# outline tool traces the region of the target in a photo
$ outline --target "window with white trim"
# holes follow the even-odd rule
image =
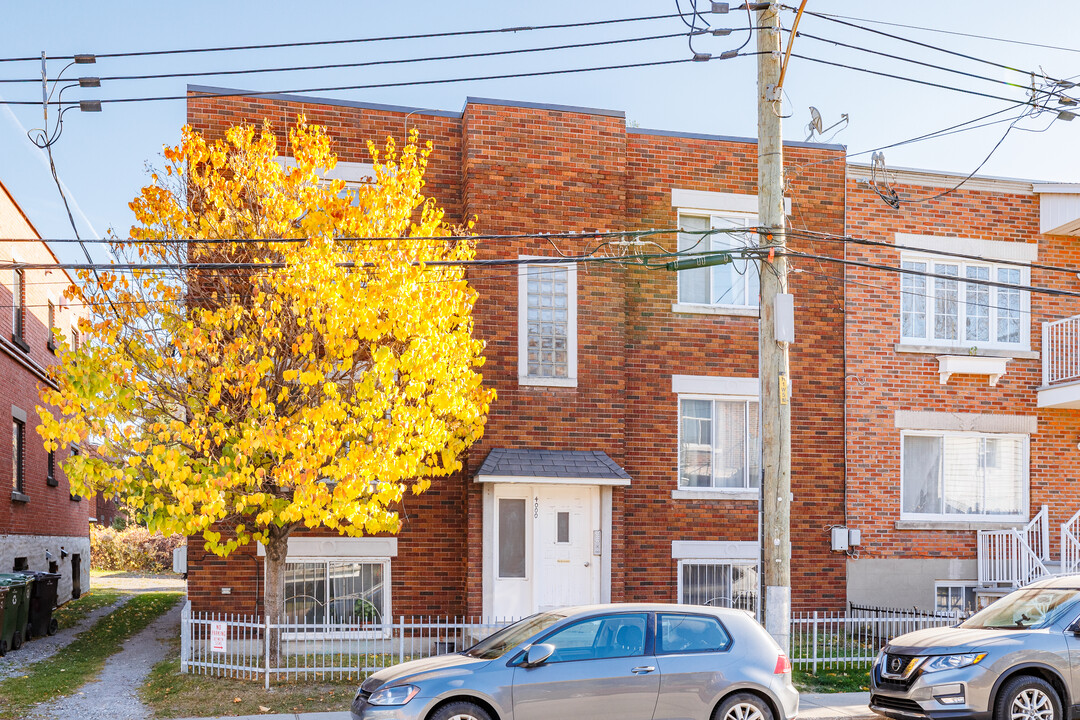
[[[1029,281],[1029,270],[1012,265],[958,260],[939,256],[903,253],[902,268],[914,272],[901,275],[901,336],[903,341],[934,345],[997,348],[1027,348],[1029,344],[1027,323],[1024,319],[1029,307],[1029,293],[1014,287],[1003,287],[967,281],[995,282],[1013,286],[1026,285]],[[927,273],[945,277],[930,277],[912,273]]]
[[[976,609],[976,581],[970,582],[939,582],[935,584],[935,610],[937,614],[967,617],[973,614]]]
[[[388,558],[327,559],[305,558],[301,560],[287,560],[285,572],[284,612],[288,620],[311,624],[316,623],[378,624],[391,619],[389,576],[390,562]]]
[[[687,559],[678,561],[678,603],[739,608],[756,614],[758,606],[758,565],[756,560]]]
[[[563,264],[521,264],[519,268],[519,383],[526,384],[575,386],[577,381],[577,359],[576,266]]]
[[[757,399],[721,398],[707,396],[679,395],[679,487],[686,489],[707,488],[741,490],[759,488],[761,476],[761,443],[759,405]]]
[[[757,262],[752,260],[736,259],[729,264],[679,271],[678,276],[678,302],[682,304],[741,307],[757,307],[759,303],[760,285]],[[734,229],[752,227],[756,222],[756,216],[748,214],[697,214],[690,212],[679,212],[679,226],[683,231],[678,236],[678,248],[680,252],[692,253],[743,248],[756,245],[756,239],[750,232],[725,232]]]
[[[948,432],[919,432],[905,431],[902,436],[902,516],[906,519],[973,521],[1023,520],[1026,516],[1026,499],[1028,484],[1028,435]]]

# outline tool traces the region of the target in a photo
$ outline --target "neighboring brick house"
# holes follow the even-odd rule
[[[498,391],[483,439],[468,454],[465,471],[402,503],[403,528],[397,537],[341,538],[332,533],[303,533],[290,539],[286,593],[288,613],[308,614],[361,597],[384,615],[519,615],[553,605],[607,601],[710,601],[757,607],[759,466],[756,277],[752,263],[676,273],[629,264],[580,263],[575,267],[529,266],[469,271],[477,291],[476,332],[486,343],[485,381]],[[481,234],[537,233],[749,226],[756,224],[756,142],[751,139],[627,128],[622,112],[469,98],[461,113],[276,95],[256,98],[189,98],[188,123],[215,139],[231,124],[270,120],[281,137],[299,112],[330,130],[340,162],[335,174],[350,181],[371,173],[366,145],[415,127],[436,146],[427,171],[427,190],[445,209],[451,223],[476,216]],[[843,523],[843,291],[828,278],[806,273],[792,276],[800,334],[792,352],[795,503],[793,509],[794,603],[797,610],[845,606],[845,556],[829,554],[827,526]],[[841,235],[844,231],[843,150],[841,146],[790,143],[786,162],[805,168],[789,188],[792,224]],[[256,547],[242,548],[225,560],[206,553],[197,539],[188,544],[188,593],[194,610],[260,611],[262,560]],[[478,258],[579,255],[597,243],[536,237],[479,243]],[[842,244],[798,239],[792,244],[805,251],[841,257]],[[696,235],[654,237],[668,251],[697,241]]]
[[[990,598],[1047,572],[1080,571],[1075,514],[1080,510],[1080,475],[1076,461],[1080,432],[1080,333],[1080,299],[963,282],[967,278],[1080,292],[1076,274],[1007,264],[1012,262],[1074,268],[1080,265],[1080,185],[1056,185],[978,177],[957,190],[930,201],[905,203],[897,211],[886,206],[868,184],[870,170],[852,166],[847,177],[847,222],[849,234],[887,246],[847,245],[847,259],[929,272],[942,277],[904,275],[851,266],[846,271],[847,461],[848,525],[861,529],[863,545],[848,563],[848,596],[854,603],[971,610],[978,594]],[[964,177],[921,171],[889,172],[901,197],[927,198],[959,184]],[[1042,324],[1055,321],[1051,341],[1044,346]]]
[[[0,503],[0,572],[25,569],[60,573],[58,593],[60,603],[77,596],[89,586],[90,549],[88,525],[91,503],[72,493],[60,466],[68,451],[46,452],[36,429],[40,386],[50,383],[45,369],[56,361],[52,330],[58,328],[66,343],[77,339],[77,310],[62,297],[70,278],[63,270],[7,269],[0,276],[0,357],[0,401],[8,427],[6,439],[0,443],[0,475],[10,479],[10,492]],[[0,265],[15,262],[38,264],[58,262],[4,186],[0,185]]]

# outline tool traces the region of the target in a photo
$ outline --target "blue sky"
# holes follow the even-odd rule
[[[339,2],[301,3],[190,0],[182,5],[99,0],[93,3],[64,3],[47,18],[29,2],[6,7],[0,55],[4,57],[92,53],[383,36],[597,20],[674,13],[675,0],[588,3],[554,0],[542,3],[499,3],[477,0],[407,3]],[[324,93],[354,100],[459,111],[467,95],[625,110],[628,122],[647,128],[745,136],[755,136],[755,57],[730,60],[561,76]],[[108,104],[100,115],[70,111],[54,155],[84,236],[102,236],[110,227],[125,236],[133,218],[126,205],[147,180],[146,164],[157,162],[162,144],[175,142],[185,118],[184,101]],[[785,140],[804,140],[811,104],[819,109],[827,126],[847,112],[852,122],[832,140],[857,152],[929,132],[1008,107],[1007,103],[793,59],[785,83]],[[676,59],[689,54],[685,37],[505,57],[276,74],[106,82],[100,90],[69,89],[65,100],[183,94],[188,82],[257,90],[290,90],[308,87],[408,81]],[[673,19],[567,30],[271,50],[99,60],[96,66],[73,66],[64,77],[207,71],[456,54],[676,33],[686,28]],[[810,10],[1075,48],[1075,28],[1080,26],[1080,4],[1032,3],[1024,6],[993,0],[946,5],[919,0],[902,3],[859,3],[837,0],[809,0]],[[41,123],[40,107],[0,106],[0,176],[45,238],[73,236],[43,155],[24,134]],[[1051,114],[1021,122],[986,165],[981,174],[1055,181],[1080,181],[1079,121],[1050,123]],[[1057,79],[1080,75],[1080,54],[892,27],[871,27],[1025,70],[1041,71]],[[1001,137],[1006,125],[993,126],[885,151],[887,165],[968,173],[978,165]],[[795,53],[1021,100],[1023,92],[1006,86],[875,56],[800,36]],[[1011,82],[1027,82],[1023,74],[905,44],[812,17],[803,17],[801,32]],[[736,31],[730,37],[699,37],[694,48],[716,55],[740,45],[747,35]],[[40,100],[40,83],[2,83],[0,96],[9,100]],[[40,62],[0,63],[0,79],[40,77]],[[707,16],[715,27],[746,27],[746,12]],[[57,74],[66,62],[50,61],[50,74]]]

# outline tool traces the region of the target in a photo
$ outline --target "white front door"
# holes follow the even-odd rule
[[[492,577],[492,615],[508,617],[519,617],[539,611],[572,605],[596,603],[600,601],[601,559],[601,532],[599,488],[586,485],[537,485],[499,484],[494,487],[494,522],[489,526],[494,534],[492,563],[488,571]]]

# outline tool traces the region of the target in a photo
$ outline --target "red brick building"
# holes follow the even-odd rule
[[[1064,322],[1049,353],[1042,348],[1042,323],[1077,314],[1076,300],[1026,292],[1028,284],[1080,291],[1074,276],[1027,266],[1036,263],[1076,266],[1077,187],[977,178],[938,198],[891,208],[868,186],[869,170],[847,164],[841,146],[789,142],[785,154],[791,247],[819,258],[792,258],[797,338],[792,347],[793,609],[841,609],[849,603],[953,609],[1046,572],[1080,569],[1080,534],[1058,531],[1080,509],[1068,460],[1080,441],[1080,383],[1080,321]],[[476,329],[486,343],[485,380],[499,392],[483,440],[470,451],[464,472],[403,505],[404,530],[396,537],[346,539],[320,533],[291,539],[286,598],[295,615],[359,596],[384,615],[445,614],[519,615],[554,605],[603,601],[673,601],[758,605],[760,461],[756,266],[745,262],[676,273],[627,262],[475,270]],[[276,95],[188,99],[188,122],[212,138],[232,124],[269,119],[281,134],[299,112],[330,130],[340,161],[336,175],[359,183],[370,171],[365,144],[415,128],[436,146],[427,172],[428,189],[454,222],[476,217],[479,233],[538,236],[480,243],[480,259],[582,255],[600,242],[542,238],[540,233],[626,231],[681,227],[684,234],[650,237],[665,250],[722,248],[756,238],[718,234],[704,240],[693,232],[756,225],[756,142],[752,139],[628,128],[621,112],[471,98],[458,113]],[[188,549],[189,593],[195,610],[258,612],[262,570],[257,548],[242,549],[226,560],[205,554],[196,540]],[[902,198],[937,195],[964,179],[930,172],[899,172],[893,176]],[[909,270],[908,274],[844,264],[846,260]],[[833,531],[843,528],[838,534],[853,543],[834,550]],[[656,246],[607,246],[633,252]]]
[[[1076,320],[1080,297],[1052,296],[1011,286],[1032,286],[1080,292],[1076,274],[1031,266],[1077,267],[1079,258],[1075,235],[1080,217],[1080,187],[978,177],[946,195],[889,209],[867,183],[870,170],[854,166],[848,172],[848,233],[883,245],[847,245],[848,259],[930,273],[936,277],[891,273],[858,267],[847,268],[847,523],[862,530],[863,547],[848,562],[848,596],[855,602],[944,609],[972,609],[979,594],[989,598],[1048,573],[1080,571],[1075,515],[1080,508],[1080,484],[1075,461],[1080,434]],[[920,171],[890,172],[900,197],[932,198],[959,184],[964,177]]]
[[[470,451],[465,472],[404,503],[402,533],[392,538],[293,537],[286,594],[291,612],[307,611],[311,596],[331,605],[337,595],[360,593],[383,614],[523,614],[546,606],[614,600],[732,602],[756,608],[758,589],[758,504],[760,473],[757,409],[757,280],[752,262],[677,273],[607,262],[478,270],[469,275],[480,296],[475,311],[477,332],[486,342],[485,380],[498,391],[483,440]],[[756,144],[754,140],[627,128],[622,112],[470,98],[460,113],[283,96],[189,99],[188,122],[212,138],[234,123],[270,120],[282,134],[300,111],[335,137],[339,176],[358,181],[369,173],[366,145],[415,127],[436,146],[427,173],[428,189],[455,222],[476,216],[483,235],[671,228],[724,228],[756,224]],[[827,526],[843,522],[843,291],[817,275],[794,277],[801,341],[793,351],[793,373],[802,379],[793,398],[796,491],[795,506],[796,608],[843,606],[845,557],[827,553]],[[794,184],[793,223],[842,235],[844,228],[843,150],[838,146],[791,143],[787,163],[809,166]],[[194,608],[257,612],[262,572],[256,548],[242,549],[226,560],[207,555],[195,541],[188,550],[189,594]],[[480,243],[478,258],[579,255],[597,242],[533,238]],[[656,236],[655,241],[672,252],[702,236]],[[840,256],[837,243],[798,241],[803,250]],[[757,242],[742,236],[716,235],[716,242]]]
[[[36,431],[38,419],[35,409],[40,403],[38,387],[49,382],[45,369],[55,361],[58,344],[52,330],[58,330],[63,342],[72,342],[77,334],[77,309],[66,302],[62,294],[71,280],[63,270],[8,269],[0,276],[0,378],[0,401],[9,430],[0,446],[0,473],[11,485],[0,504],[0,573],[26,569],[61,573],[58,591],[60,603],[77,596],[89,586],[90,549],[88,527],[91,503],[73,494],[60,466],[67,450],[47,454]],[[0,187],[0,263],[56,264],[57,260],[4,186]]]

